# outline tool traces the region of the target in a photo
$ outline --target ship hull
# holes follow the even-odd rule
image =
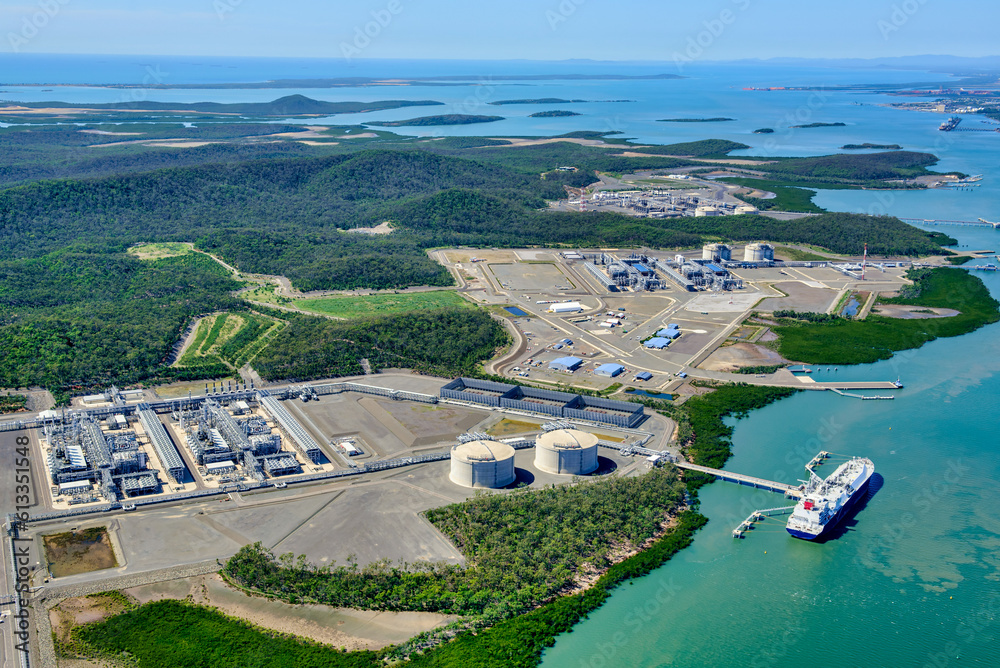
[[[844,505],[830,521],[825,524],[821,532],[817,534],[813,534],[796,530],[788,527],[785,528],[791,536],[804,540],[812,541],[820,539],[829,535],[833,530],[837,526],[844,520],[859,500],[863,499],[867,495],[870,478],[870,476],[864,483],[848,500]]]

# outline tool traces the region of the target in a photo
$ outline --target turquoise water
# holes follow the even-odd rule
[[[666,400],[673,400],[673,395],[669,394],[659,393],[636,389],[626,391],[626,394],[640,396],[644,396],[657,399]]]
[[[996,456],[1000,377],[1000,327],[994,325],[956,339],[938,340],[875,365],[832,368],[814,366],[814,380],[902,380],[906,385],[893,402],[864,401],[825,393],[802,393],[756,412],[737,424],[729,469],[791,483],[803,476],[802,465],[820,450],[872,457],[883,480],[881,487],[837,539],[818,545],[789,538],[779,519],[767,521],[741,541],[733,541],[730,530],[755,509],[783,505],[782,497],[719,482],[701,491],[701,511],[711,519],[692,545],[651,575],[619,588],[607,603],[545,653],[546,668],[697,666],[994,666],[1000,611],[1000,462]],[[666,143],[713,137],[745,141],[750,155],[806,155],[835,152],[844,143],[895,143],[941,156],[940,169],[986,174],[982,187],[962,192],[825,191],[815,201],[825,208],[921,218],[1000,220],[1000,190],[994,183],[999,134],[937,132],[942,115],[905,112],[872,105],[893,99],[864,93],[754,92],[740,90],[747,86],[934,80],[942,74],[867,70],[691,65],[684,80],[632,82],[598,81],[497,82],[490,75],[568,71],[652,73],[671,71],[672,65],[616,64],[461,63],[228,59],[159,59],[14,56],[0,54],[0,71],[5,72],[0,101],[59,99],[69,101],[163,100],[262,101],[297,92],[325,100],[436,99],[447,105],[332,117],[319,123],[354,123],[440,113],[491,113],[509,118],[490,125],[395,130],[416,135],[547,135],[575,130],[619,130],[642,141]],[[151,66],[164,83],[201,82],[325,76],[405,76],[468,73],[470,84],[442,87],[249,90],[142,90],[137,93],[111,88],[59,87],[50,93],[13,83],[147,83]],[[570,118],[527,119],[542,106],[498,107],[485,104],[491,100],[547,96],[594,100],[571,107],[584,115]],[[940,226],[967,247],[999,249],[1000,231]],[[656,123],[657,118],[732,115],[737,122],[705,124]],[[849,123],[845,128],[793,129],[787,126],[818,121]],[[1000,275],[980,273],[994,295],[1000,295]],[[752,135],[758,127],[775,127],[774,135]]]
[[[814,365],[814,380],[886,380],[900,377],[906,385],[892,402],[869,402],[822,393],[805,392],[770,406],[737,423],[729,469],[789,483],[803,477],[802,465],[820,450],[871,457],[885,482],[847,526],[844,535],[820,545],[789,538],[779,518],[767,521],[738,542],[729,531],[755,509],[786,505],[780,496],[717,482],[701,491],[702,511],[711,521],[690,547],[651,575],[617,590],[607,604],[544,653],[544,668],[619,666],[980,666],[995,666],[1000,620],[1000,464],[996,455],[1000,382],[1000,327],[993,325],[958,338],[938,340],[878,364],[830,369]],[[950,193],[897,193],[896,207],[931,217],[964,217],[971,213],[951,208]],[[970,247],[997,248],[1000,232],[974,228],[942,228]],[[823,197],[864,206],[875,194],[836,192]],[[1000,275],[981,273],[994,296],[1000,297]],[[994,186],[984,186],[981,202],[996,201]]]
[[[347,124],[399,120],[434,114],[483,114],[504,116],[504,121],[474,125],[391,129],[396,133],[415,136],[546,136],[579,130],[616,131],[640,141],[671,143],[712,137],[740,141],[753,147],[743,153],[755,155],[810,155],[828,153],[847,143],[898,143],[917,150],[933,150],[940,134],[936,130],[944,115],[911,113],[871,105],[895,99],[866,93],[786,92],[743,91],[742,87],[778,85],[830,85],[866,82],[946,81],[944,74],[913,71],[801,67],[762,68],[757,66],[689,64],[680,71],[671,63],[578,63],[394,61],[358,61],[306,59],[188,58],[103,56],[76,57],[0,53],[0,102],[57,100],[78,103],[164,101],[261,102],[296,93],[327,101],[402,99],[441,101],[441,106],[418,107],[309,119],[314,124]],[[455,85],[274,89],[155,89],[155,84],[197,84],[236,81],[245,82],[300,78],[365,76],[410,77],[435,75],[468,75],[468,80]],[[524,73],[649,74],[682,74],[685,79],[633,81],[583,80],[537,81],[505,81],[494,77]],[[588,100],[578,104],[494,106],[488,103],[501,100],[544,97]],[[663,118],[718,116],[721,109],[736,121],[719,123],[658,123]],[[565,107],[582,114],[574,117],[528,118],[532,112]],[[789,126],[819,121],[848,123],[844,128],[794,129]],[[84,87],[78,84],[104,84],[124,81],[140,88]],[[752,131],[765,126],[777,129],[774,135],[754,135]],[[56,87],[22,86],[18,84],[76,84]]]

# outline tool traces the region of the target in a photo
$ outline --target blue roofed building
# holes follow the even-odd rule
[[[678,329],[665,328],[658,331],[655,336],[661,338],[672,339],[677,339],[680,335],[680,330]]]
[[[560,371],[567,371],[571,372],[576,370],[582,365],[583,361],[581,358],[571,357],[566,357],[558,358],[549,363],[548,369]]]
[[[625,371],[622,365],[614,363],[608,363],[599,366],[594,371],[595,375],[610,377],[615,377]]]
[[[635,379],[645,381],[652,379],[652,374],[647,371],[643,371],[636,374]]]

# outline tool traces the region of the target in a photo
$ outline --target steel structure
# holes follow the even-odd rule
[[[277,398],[266,391],[261,391],[258,396],[261,408],[270,415],[284,432],[289,435],[292,441],[308,460],[315,464],[322,463],[322,451],[318,443],[284,407]]]
[[[136,408],[139,418],[161,464],[166,470],[167,475],[177,483],[183,482],[186,469],[180,455],[156,414],[147,403],[141,403]]]

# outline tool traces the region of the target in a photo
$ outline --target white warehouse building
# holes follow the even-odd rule
[[[573,301],[571,302],[567,302],[551,304],[547,312],[558,314],[563,313],[576,313],[584,310],[584,308],[580,302]]]

